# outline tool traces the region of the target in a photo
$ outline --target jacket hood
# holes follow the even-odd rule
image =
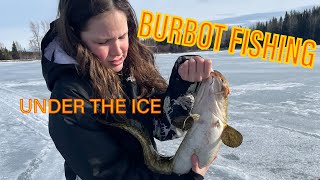
[[[52,91],[56,81],[60,79],[64,78],[67,76],[80,76],[79,71],[78,73],[79,66],[75,59],[70,56],[62,49],[56,33],[53,28],[54,24],[54,22],[53,21],[50,25],[50,29],[44,37],[41,43],[42,58],[41,61],[42,69],[42,73],[48,87],[49,91]]]

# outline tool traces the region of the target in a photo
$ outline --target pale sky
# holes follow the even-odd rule
[[[288,10],[295,9],[300,7],[313,5],[320,6],[320,0],[266,0],[262,1],[256,0],[245,0],[241,1],[237,0],[150,0],[130,0],[130,1],[136,12],[138,19],[140,15],[141,10],[148,10],[154,12],[166,13],[179,16],[193,18],[199,21],[208,20],[214,20],[248,14],[267,12],[283,11]],[[44,20],[51,21],[56,18],[57,10],[58,0],[0,0],[0,43],[2,43],[9,49],[11,49],[12,41],[17,41],[21,44],[23,48],[29,49],[29,40],[32,34],[29,28],[29,21],[39,21]]]

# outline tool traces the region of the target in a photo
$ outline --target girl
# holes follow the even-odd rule
[[[137,20],[133,9],[127,0],[60,0],[58,11],[59,18],[51,23],[51,27],[43,39],[41,46],[42,52],[42,70],[48,88],[51,92],[51,98],[59,100],[68,99],[84,99],[84,113],[79,112],[70,114],[61,112],[49,115],[49,131],[55,145],[65,160],[65,175],[67,180],[81,179],[85,180],[108,179],[202,179],[209,167],[199,168],[197,159],[194,155],[192,159],[193,167],[188,174],[179,176],[175,174],[167,175],[155,173],[148,169],[144,163],[142,151],[140,144],[133,136],[119,129],[105,125],[100,121],[118,122],[129,121],[146,133],[155,147],[154,137],[162,141],[178,137],[176,127],[171,124],[171,119],[188,115],[191,105],[186,110],[175,104],[164,104],[163,101],[166,96],[177,97],[194,91],[193,84],[209,76],[211,69],[211,61],[205,61],[200,57],[185,61],[181,57],[176,63],[172,71],[169,87],[155,67],[153,53],[143,45],[136,36],[137,32]],[[161,115],[143,114],[136,114],[130,113],[130,100],[142,98],[162,98],[162,107],[170,107],[170,112],[164,108]],[[109,111],[102,113],[101,102],[95,108],[89,99],[104,99],[109,102],[117,98],[126,98],[127,115],[114,114]],[[142,109],[148,108],[147,104],[141,104]],[[59,107],[51,107],[55,109]]]

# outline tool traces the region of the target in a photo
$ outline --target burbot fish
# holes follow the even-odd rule
[[[214,159],[223,143],[230,147],[238,147],[242,143],[243,137],[239,132],[227,124],[228,95],[230,91],[227,81],[221,73],[217,71],[213,71],[207,79],[203,80],[194,95],[194,104],[190,116],[184,120],[183,126],[187,125],[190,119],[194,119],[191,127],[187,132],[175,155],[172,157],[166,157],[159,155],[153,147],[149,138],[144,133],[133,127],[127,124],[108,124],[120,128],[130,133],[138,139],[142,146],[144,155],[145,163],[150,169],[156,172],[164,174],[172,174],[170,173],[183,174],[188,173],[192,167],[191,157],[194,153],[198,156],[200,169],[201,168],[208,165]]]
[[[217,71],[212,71],[210,77],[202,82],[195,95],[194,107],[193,107],[191,116],[193,116],[194,122],[192,126],[188,131],[178,149],[173,160],[173,169],[172,171],[178,174],[183,174],[188,173],[192,167],[190,157],[194,154],[198,155],[200,169],[201,168],[210,164],[209,163],[213,161],[223,143],[230,147],[238,147],[242,142],[243,137],[239,132],[227,124],[228,95],[230,91],[227,81],[221,73]]]

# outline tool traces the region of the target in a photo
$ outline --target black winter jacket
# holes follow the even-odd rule
[[[177,179],[203,179],[202,176],[191,171],[187,174],[179,176],[175,174],[166,175],[155,173],[148,169],[145,165],[141,146],[139,142],[131,135],[119,129],[102,124],[94,119],[99,118],[105,120],[112,121],[112,118],[106,114],[93,113],[93,106],[88,100],[94,97],[89,78],[83,77],[79,74],[78,65],[75,60],[64,52],[57,41],[56,34],[52,28],[53,23],[51,23],[51,28],[44,38],[41,45],[42,55],[42,65],[43,75],[46,81],[48,89],[51,91],[51,99],[57,99],[61,101],[66,98],[71,99],[83,99],[85,102],[84,107],[85,113],[61,114],[63,113],[49,114],[49,133],[56,147],[65,160],[65,175],[67,180],[73,180],[77,179],[88,180],[126,180]],[[131,114],[127,111],[128,118],[139,122],[147,132],[155,148],[154,137],[162,141],[177,138],[176,129],[171,123],[171,119],[181,116],[187,116],[191,107],[186,109],[169,102],[170,110],[163,110],[163,115],[139,114]],[[181,79],[177,72],[178,66],[183,62],[180,59],[174,66],[170,80],[168,89],[165,94],[159,94],[155,93],[154,97],[161,98],[163,107],[164,97],[169,96],[175,98],[193,90],[190,87],[195,83],[190,83]],[[134,80],[134,78],[123,75],[122,80],[123,89],[131,99],[136,98],[137,90]],[[53,109],[58,108],[53,105]]]

